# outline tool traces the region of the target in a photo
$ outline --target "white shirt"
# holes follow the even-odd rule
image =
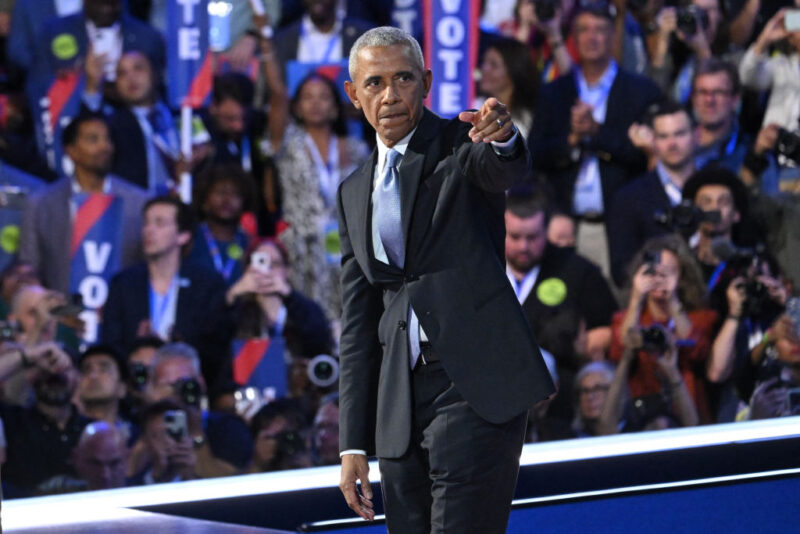
[[[590,212],[604,213],[601,179],[598,159],[594,156],[585,156],[577,176],[573,201],[573,207],[576,214],[582,214]],[[605,122],[609,94],[618,70],[617,63],[612,59],[606,71],[594,85],[589,86],[580,69],[576,66],[576,76],[579,92],[579,99],[583,102],[592,106],[592,114],[594,121],[600,124]]]
[[[341,34],[342,26],[341,21],[337,20],[330,32],[324,33],[320,31],[312,22],[308,15],[304,15],[301,21],[300,34],[297,51],[297,60],[301,62],[312,63],[328,63],[337,62],[343,59],[343,48]]]
[[[518,282],[510,267],[507,264],[506,269],[507,276],[511,284],[514,289],[520,304],[523,304],[532,290],[536,282],[541,267],[538,265],[534,266],[528,273],[526,273],[522,280]]]
[[[78,12],[82,9],[82,0],[56,0],[54,1],[56,13],[58,17],[65,17],[74,14]],[[17,0],[20,1],[27,1],[25,0]]]
[[[656,165],[656,172],[673,207],[681,203],[682,199],[682,189],[672,180],[663,164],[659,161]]]

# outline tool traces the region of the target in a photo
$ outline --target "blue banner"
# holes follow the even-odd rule
[[[234,381],[241,386],[254,387],[262,391],[266,389],[274,392],[274,399],[285,397],[288,391],[288,373],[285,358],[286,347],[284,339],[280,334],[269,338],[262,338],[246,340],[233,340],[233,348],[234,359],[233,361]]]
[[[433,73],[433,84],[426,103],[428,107],[441,116],[449,118],[456,116],[460,112],[471,107],[474,99],[474,83],[472,72],[477,64],[479,29],[479,12],[480,2],[473,0],[423,0],[425,37],[425,63]]]
[[[42,87],[43,91],[36,101],[36,113],[37,119],[35,123],[38,146],[46,157],[48,166],[60,175],[67,175],[71,174],[71,168],[65,167],[63,148],[61,144],[61,135],[63,130],[81,110],[82,96],[85,89],[85,76],[74,71],[65,71],[47,83]]]
[[[108,297],[108,284],[112,276],[119,270],[123,212],[122,199],[112,195],[99,193],[91,194],[82,193],[71,197],[76,209],[71,240],[70,292],[81,294],[85,310],[79,315],[85,324],[83,342],[94,343],[98,338],[100,321],[99,312]]]
[[[392,26],[393,25],[411,34],[421,43],[424,38],[420,0],[394,0],[391,15]]]
[[[168,91],[168,102],[171,107],[178,108],[185,104],[195,108],[203,106],[211,92],[212,86],[213,58],[209,48],[209,2],[205,0],[167,0],[167,61],[166,84]]]

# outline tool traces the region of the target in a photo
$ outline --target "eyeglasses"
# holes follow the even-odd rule
[[[610,389],[610,385],[598,384],[591,387],[582,387],[578,388],[579,395],[588,395],[593,393],[606,392]]]

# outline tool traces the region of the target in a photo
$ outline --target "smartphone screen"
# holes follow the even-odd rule
[[[791,32],[800,31],[800,9],[790,9],[785,12],[784,19],[784,25],[786,30]]]
[[[180,410],[168,410],[163,414],[164,424],[168,435],[176,442],[182,441],[184,437],[188,434],[188,429],[186,415],[184,411]]]

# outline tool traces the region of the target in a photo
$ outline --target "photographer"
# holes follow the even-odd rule
[[[658,430],[676,426],[685,427],[698,425],[699,419],[696,407],[680,369],[678,351],[674,335],[668,331],[664,330],[664,343],[657,346],[646,343],[643,329],[632,328],[625,336],[623,352],[612,380],[597,424],[597,434],[604,435],[643,430]],[[629,375],[639,347],[655,358],[657,366],[654,370],[662,387],[661,392],[633,398],[626,403],[626,379]]]
[[[170,432],[166,419],[167,415],[175,412],[184,413],[179,405],[171,400],[166,399],[148,406],[142,415],[142,426],[143,432],[141,440],[136,445],[146,453],[148,461],[145,469],[131,479],[132,485],[146,485],[160,483],[175,482],[199,478],[198,471],[198,453],[191,437],[188,433],[180,433]]]
[[[242,420],[231,414],[209,411],[202,409],[202,400],[206,393],[197,352],[191,347],[183,343],[173,343],[162,346],[156,353],[145,392],[146,399],[152,404],[165,400],[170,400],[186,412],[188,437],[193,445],[196,456],[196,475],[201,478],[234,475],[244,470],[250,461],[252,453],[252,443],[246,426]],[[140,442],[134,447],[129,473],[136,474],[147,460],[147,448]]]
[[[706,398],[704,372],[699,374],[698,369],[704,369],[712,341],[712,327],[716,319],[716,313],[704,307],[706,293],[699,267],[680,236],[666,235],[648,240],[632,264],[637,267],[633,275],[628,308],[616,313],[612,321],[612,338],[610,360],[621,361],[625,345],[624,336],[632,329],[648,328],[648,332],[643,335],[644,341],[658,346],[658,350],[647,350],[640,348],[636,352],[637,363],[629,377],[629,386],[633,397],[656,394],[665,389],[658,377],[658,362],[653,353],[666,353],[664,329],[674,335],[678,348],[678,366],[695,404],[702,423],[713,422]]]
[[[249,266],[242,277],[227,291],[226,298],[229,305],[236,305],[237,339],[243,339],[281,335],[286,341],[286,347],[293,356],[311,357],[318,354],[330,354],[333,342],[329,324],[320,306],[292,287],[289,282],[289,272],[288,255],[280,243],[273,240],[264,240],[250,254]]]
[[[519,0],[515,9],[515,19],[514,38],[520,42],[528,46],[532,53],[532,58],[537,66],[537,71],[544,81],[549,81],[572,70],[573,60],[566,43],[566,38],[569,33],[570,20],[568,16],[574,5],[573,0]]]
[[[303,408],[296,399],[279,399],[262,407],[251,420],[250,427],[254,443],[253,461],[248,472],[255,473],[312,466],[313,462],[308,440],[309,425],[303,413]],[[337,463],[339,462],[337,449]]]

